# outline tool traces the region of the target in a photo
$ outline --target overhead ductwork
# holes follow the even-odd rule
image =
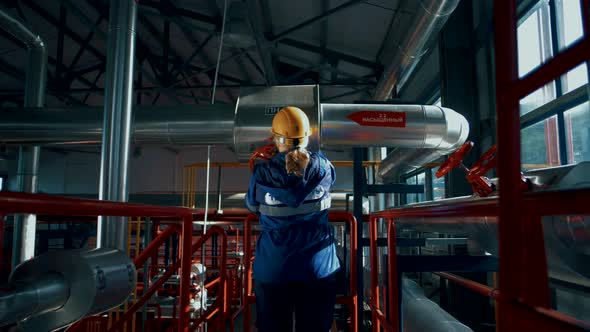
[[[445,23],[457,7],[459,0],[421,0],[413,21],[407,30],[408,34],[399,47],[393,58],[392,62],[387,65],[383,74],[377,85],[374,95],[375,101],[385,101],[392,95],[392,91],[399,92],[432,43],[437,37]],[[445,144],[435,148],[423,147],[416,149],[411,149],[389,145],[397,148],[384,159],[378,174],[384,182],[394,181],[397,176],[420,167],[424,164],[437,159],[441,156],[449,153],[460,147],[465,142],[466,135],[465,139],[456,141],[451,144]]]
[[[318,86],[282,86],[260,89],[247,89],[243,91],[236,105],[211,105],[135,108],[131,140],[136,145],[225,145],[233,147],[239,159],[247,160],[253,150],[262,144],[271,136],[270,131],[273,116],[282,106],[297,105],[309,116],[314,136],[310,144],[311,148],[337,149],[376,146],[397,146],[408,148],[448,149],[464,142],[470,129],[466,119],[451,109],[427,105],[319,104]],[[98,108],[33,109],[25,116],[22,109],[0,109],[0,142],[6,144],[100,144],[102,131],[102,110]]]

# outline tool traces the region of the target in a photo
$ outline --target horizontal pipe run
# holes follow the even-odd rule
[[[68,300],[70,293],[68,282],[59,273],[53,273],[47,275],[43,278],[26,285],[22,288],[18,288],[7,292],[0,292],[0,326],[6,326],[43,313],[56,310],[63,306]]]
[[[233,105],[199,105],[199,107],[189,106],[159,107],[137,107],[133,115],[131,142],[135,144],[152,145],[180,145],[213,144],[229,145],[233,144],[234,113],[235,109]],[[4,108],[0,109],[0,116],[4,119],[0,125],[0,142],[8,144],[101,144],[103,131],[102,124],[104,111],[98,107],[87,107],[85,108],[70,108],[20,109]]]

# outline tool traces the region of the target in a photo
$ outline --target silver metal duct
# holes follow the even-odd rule
[[[24,107],[43,107],[45,99],[47,52],[43,40],[22,23],[4,11],[0,9],[0,28],[6,31],[25,44],[27,48],[27,67],[26,71]],[[34,256],[36,219],[34,215],[17,215],[14,233],[12,267]],[[21,146],[19,150],[19,158],[17,174],[18,191],[34,193],[37,191],[37,181],[40,150],[40,146]]]
[[[110,1],[109,25],[107,45],[106,82],[105,93],[100,182],[99,187],[99,199],[113,201],[126,202],[128,193],[128,165],[131,135],[135,46],[137,7],[137,1],[132,0]],[[98,220],[98,247],[117,248],[126,251],[127,219],[122,217],[106,217]]]
[[[415,19],[410,26],[409,33],[401,44],[392,61],[386,68],[376,88],[374,98],[376,100],[385,100],[389,98],[393,89],[400,90],[414,70],[429,46],[438,34],[459,3],[459,0],[421,0],[418,12],[414,15]],[[411,171],[452,151],[465,142],[458,140],[454,146],[435,148],[429,148],[407,149],[400,146],[384,159],[378,174],[384,182],[389,182],[399,175]]]
[[[234,119],[234,105],[211,105],[162,107],[136,107],[133,114],[131,141],[135,144],[142,145],[158,144],[181,145],[214,144],[233,145]],[[99,107],[79,108],[14,109],[8,108],[0,109],[0,116],[3,120],[0,124],[0,143],[8,144],[101,144],[102,136],[102,129],[103,109]]]
[[[437,304],[426,297],[422,288],[412,280],[405,278],[402,281],[402,290],[403,330],[406,332],[420,332],[424,331],[435,332],[473,332],[473,330],[460,322]]]
[[[239,160],[248,160],[251,153],[271,136],[270,130],[274,114],[283,107],[293,105],[300,107],[309,117],[313,135],[309,145],[312,150],[320,148],[335,149],[358,147],[396,146],[415,149],[427,148],[431,151],[452,151],[466,140],[470,128],[465,118],[451,109],[428,105],[320,104],[318,86],[281,86],[258,89],[242,89],[237,105],[207,105],[140,108],[136,111],[131,139],[135,144],[186,145],[212,145],[217,144],[233,146]],[[100,142],[101,129],[100,125],[101,111],[95,108],[67,109],[46,109],[31,113],[33,117],[26,117],[12,109],[0,109],[0,143],[85,144],[95,144]]]
[[[135,290],[136,280],[135,266],[126,254],[118,250],[101,248],[103,249],[57,251],[38,256],[21,264],[11,273],[8,284],[9,291],[0,294],[0,326],[18,323],[20,331],[53,331],[72,323],[88,315],[102,312],[120,304]]]
[[[590,221],[590,216],[549,216],[542,219],[550,277],[590,287]],[[489,217],[437,218],[396,218],[396,228],[400,230],[413,230],[421,232],[451,234],[469,237],[468,246],[471,254],[490,254],[498,256],[498,219],[494,216]],[[590,186],[590,162],[585,162],[575,165],[571,165],[533,171],[525,173],[526,177],[532,180],[534,186],[533,191],[560,190],[580,188]],[[473,202],[485,200],[496,200],[497,197],[480,198],[466,197],[460,197],[437,201],[413,204],[409,206],[426,206]]]
[[[13,324],[25,319],[33,315],[40,314],[56,310],[62,307],[66,302],[69,296],[69,286],[61,274],[55,273],[50,273],[33,282],[21,282],[15,285],[14,290],[0,294],[0,326]]]
[[[460,0],[421,0],[418,12],[414,14],[414,21],[409,25],[408,34],[404,40],[399,46],[399,50],[396,52],[392,62],[387,65],[380,80],[377,85],[374,96],[374,100],[385,100],[389,98],[394,88],[401,89],[425,53],[432,40],[436,38],[438,33],[442,28],[457,6]]]
[[[412,105],[334,104],[321,104],[321,146],[338,147],[367,146],[394,146],[406,148],[433,148],[447,150],[461,144],[466,140],[469,130],[469,125],[464,117],[450,109],[433,106]]]

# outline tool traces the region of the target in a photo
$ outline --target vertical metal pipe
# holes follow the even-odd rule
[[[24,107],[43,107],[45,99],[46,69],[47,63],[47,53],[45,45],[41,38],[18,20],[0,9],[0,27],[24,43],[27,48],[27,68],[26,73]],[[35,242],[36,215],[17,215],[14,231],[12,266],[14,267],[20,263],[34,256]],[[17,175],[18,191],[34,193],[37,191],[37,181],[40,150],[40,146],[21,146],[19,153],[19,158]]]
[[[432,168],[428,167],[425,170],[425,200],[427,201],[431,201],[434,199],[433,196],[433,183],[432,172]]]
[[[99,199],[104,200],[126,202],[128,197],[128,181],[127,177],[131,131],[133,96],[133,83],[137,6],[137,2],[133,0],[111,1],[107,48],[105,104],[102,145],[100,183],[99,190]],[[99,247],[106,247],[124,250],[126,241],[127,219],[118,217],[111,217],[99,219],[98,230]]]

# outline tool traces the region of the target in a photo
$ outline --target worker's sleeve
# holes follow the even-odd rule
[[[329,167],[329,169],[331,173],[332,181],[331,185],[333,186],[336,180],[336,172],[334,167],[331,162],[328,161]]]
[[[256,191],[257,175],[256,177],[258,167],[255,166],[253,172],[252,176],[251,176],[248,190],[245,197],[246,205],[247,209],[254,213],[258,214],[259,212],[259,203],[256,199]]]

